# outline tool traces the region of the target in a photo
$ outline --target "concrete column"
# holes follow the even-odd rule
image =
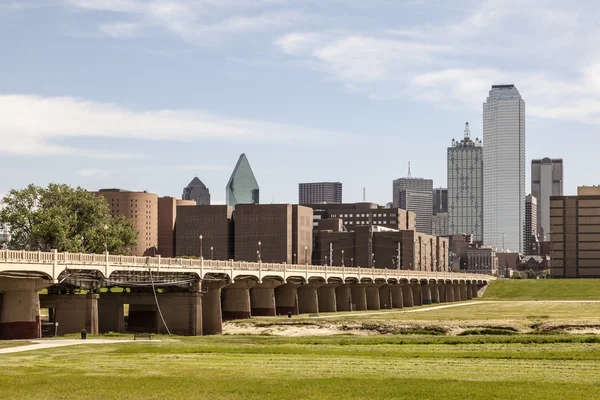
[[[343,311],[352,311],[352,298],[350,286],[351,285],[345,284],[339,286],[335,288],[336,294],[336,308],[338,312]]]
[[[447,286],[445,282],[443,283],[438,283],[439,301],[440,303],[444,303],[447,302],[447,298],[446,296],[447,290]]]
[[[399,309],[403,308],[403,295],[402,286],[399,284],[393,284],[395,285],[390,285],[390,290],[392,302],[392,308],[397,308]]]
[[[461,301],[460,287],[458,283],[453,283],[452,285],[454,293],[454,301],[456,302]]]
[[[256,285],[250,290],[251,300],[251,312],[252,316],[275,316],[276,314],[275,287],[280,286],[281,282],[277,280],[269,279],[263,279],[263,282]]]
[[[379,290],[380,284],[371,284],[366,286],[367,308],[369,310],[380,310],[380,303]]]
[[[392,307],[392,298],[391,285],[387,284],[383,285],[379,287],[379,292],[380,308],[383,309],[391,309]]]
[[[222,334],[222,318],[221,295],[221,289],[226,285],[226,281],[202,281],[202,285],[205,290],[202,301],[202,313],[203,335]]]
[[[230,285],[226,286],[222,289],[222,297],[223,319],[246,319],[251,318],[251,311],[250,290],[256,283],[255,281],[248,279],[239,279]]]
[[[292,284],[288,283],[275,288],[276,309],[276,313],[280,315],[287,315],[289,312],[293,315],[299,315],[298,293],[297,292],[298,284]]]
[[[435,304],[440,303],[439,294],[438,284],[436,283],[432,283],[430,284],[431,290],[431,296],[432,304]]]
[[[467,301],[468,300],[472,300],[473,296],[472,295],[472,285],[470,282],[468,285],[467,283],[465,288],[466,294]]]
[[[421,284],[421,288],[422,302],[423,305],[431,305],[432,303],[431,287],[429,283],[425,284]]]
[[[50,285],[50,281],[42,279],[36,278],[27,279],[23,278],[0,278],[0,290],[3,294],[2,308],[0,312],[0,340],[7,339],[32,339],[41,337],[41,324],[40,315],[39,290]]]
[[[299,310],[300,314],[307,313],[318,313],[319,309],[318,288],[323,284],[317,284],[310,283],[303,285],[299,286],[297,290],[298,292]]]
[[[157,317],[157,333],[162,334],[167,333],[167,326],[170,334],[189,336],[199,336],[203,334],[202,308],[202,294],[196,290],[192,292],[165,292],[157,294],[158,300],[164,321],[164,324],[159,314]],[[153,294],[140,294],[138,301],[152,303],[156,301],[153,298]],[[132,294],[133,298],[137,294]]]
[[[453,284],[451,283],[445,283],[446,297],[447,302],[455,302]]]
[[[124,333],[125,329],[124,324],[124,304],[125,304],[123,296],[121,293],[102,293],[98,299],[99,331],[101,333],[115,332],[116,333]]]
[[[415,283],[411,283],[412,288],[413,302],[414,306],[419,306],[423,305],[423,301],[421,287],[420,281]]]
[[[86,296],[86,306],[85,327],[86,331],[91,334],[99,334],[99,324],[98,315],[99,317],[98,308],[98,304],[99,294],[87,293]]]
[[[322,286],[318,288],[318,302],[319,312],[337,312],[336,289],[337,284],[328,284]]]
[[[466,301],[468,300],[467,291],[467,286],[465,282],[459,284],[460,290],[460,297],[461,301]]]
[[[403,298],[403,307],[412,307],[414,306],[414,302],[412,288],[411,284],[407,283],[401,285]]]
[[[471,284],[472,298],[477,298],[478,296],[478,288],[477,283],[473,283]]]
[[[60,336],[71,333],[77,333],[84,329],[91,334],[99,334],[98,304],[99,294],[88,293],[84,295],[76,295],[72,294],[66,295],[57,295],[53,294],[49,295],[39,295],[40,303],[40,308],[54,309],[54,321],[58,322],[57,334]]]
[[[355,284],[351,286],[351,293],[352,299],[354,306],[354,310],[359,311],[367,311],[367,303],[366,286],[361,284]]]

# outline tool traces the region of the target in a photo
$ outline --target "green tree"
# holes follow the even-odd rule
[[[136,245],[137,233],[132,222],[123,217],[111,217],[108,206],[103,198],[80,188],[73,188],[67,185],[51,183],[46,189],[32,184],[21,190],[12,189],[2,200],[4,207],[0,213],[0,224],[6,224],[10,228],[11,236],[8,246],[13,249],[37,250],[48,251],[55,248],[59,251],[97,253],[103,252],[106,244],[109,252],[115,254],[127,254],[128,248]]]

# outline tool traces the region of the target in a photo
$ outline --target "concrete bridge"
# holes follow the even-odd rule
[[[222,320],[289,314],[370,310],[410,307],[428,304],[470,300],[495,277],[485,275],[426,271],[282,264],[173,258],[124,256],[93,254],[0,250],[0,339],[19,339],[41,337],[40,308],[49,308],[51,320],[59,322],[58,334],[73,333],[85,328],[89,333],[136,331],[190,335],[217,334],[222,332]],[[38,294],[47,287],[49,294]],[[86,294],[74,294],[83,288]]]

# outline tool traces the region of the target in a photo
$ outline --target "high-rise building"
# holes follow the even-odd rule
[[[342,204],[342,183],[338,182],[315,182],[311,183],[299,183],[299,205],[316,204]]]
[[[514,84],[507,85],[493,85],[488,97],[483,106],[483,168],[484,202],[483,240],[485,245],[522,252],[523,248],[523,228],[525,220],[525,178],[526,174],[525,157],[525,103]]]
[[[432,234],[437,236],[441,235],[444,236],[449,235],[449,216],[447,212],[440,212],[432,216]]]
[[[543,241],[550,241],[550,196],[563,196],[563,159],[556,159],[544,158],[542,159],[536,159],[532,160],[531,169],[531,193],[537,200],[537,231]]]
[[[234,170],[226,187],[226,204],[234,207],[238,204],[259,204],[259,187],[246,155],[242,154],[239,158]]]
[[[210,194],[209,190],[205,185],[198,177],[194,177],[192,181],[183,189],[182,200],[192,200],[196,202],[196,205],[210,205]]]
[[[437,188],[433,190],[433,215],[437,215],[439,213],[448,213],[448,188]]]
[[[464,138],[459,141],[452,140],[452,144],[447,151],[447,170],[448,204],[449,234],[455,235],[460,234],[469,234],[473,236],[473,241],[480,244],[483,242],[483,149],[480,139],[471,140],[468,121],[465,125]]]
[[[433,180],[420,178],[412,178],[409,170],[409,176],[405,178],[400,178],[393,181],[393,207],[400,208],[410,211],[415,212],[417,221],[416,225],[417,231],[422,233],[431,234],[432,227],[433,199]]]
[[[528,195],[525,200],[525,222],[523,238],[524,247],[523,251],[525,255],[537,255],[539,252],[539,244],[537,236],[537,228],[538,224],[537,221],[538,209],[536,196]]]
[[[233,210],[231,206],[222,205],[202,206],[184,206],[178,205],[175,226],[175,256],[194,256],[206,259],[225,260],[233,259],[233,224],[232,220]]]
[[[158,248],[158,253],[163,257],[175,257],[175,226],[177,213],[176,211],[178,206],[191,206],[196,205],[196,202],[192,200],[179,200],[172,197],[162,197],[158,199],[158,238],[157,242]]]
[[[104,197],[107,203],[111,212],[112,216],[122,216],[132,221],[137,233],[137,242],[136,246],[131,248],[131,254],[137,256],[149,256],[157,254],[158,238],[158,195],[145,192],[134,192],[118,189],[101,189],[94,194]]]

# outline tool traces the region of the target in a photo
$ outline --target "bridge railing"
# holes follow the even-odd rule
[[[171,258],[115,255],[59,252],[54,251],[50,252],[15,250],[0,250],[0,262],[23,263],[63,264],[108,265],[120,265],[130,267],[149,267],[166,269],[171,268],[196,268],[201,269],[249,271],[278,272],[286,271],[304,273],[309,272],[363,275],[391,277],[398,275],[417,278],[438,278],[459,277],[463,279],[473,279],[492,278],[488,275],[468,273],[425,271],[402,270],[375,268],[350,267],[296,264],[259,263],[255,262],[214,260],[181,258]]]

